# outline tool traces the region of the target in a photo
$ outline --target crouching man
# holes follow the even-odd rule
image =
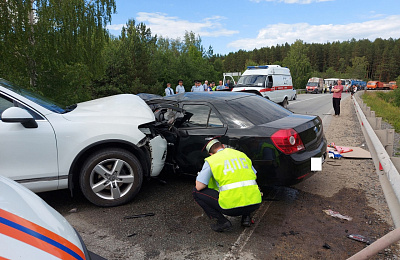
[[[218,221],[210,227],[217,232],[222,232],[231,228],[233,224],[223,215],[234,216],[242,216],[242,226],[248,227],[252,224],[250,214],[254,211],[259,208],[262,200],[260,191],[256,182],[256,170],[253,168],[251,160],[243,153],[234,149],[226,148],[216,139],[212,139],[206,146],[206,150],[211,156],[206,158],[202,169],[199,173],[196,180],[196,185],[193,191],[194,200],[201,206],[210,219],[214,218]]]

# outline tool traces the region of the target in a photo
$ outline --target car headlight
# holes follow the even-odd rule
[[[142,127],[138,129],[140,130],[140,131],[146,135],[150,135],[151,133],[151,132],[150,128],[144,128]]]

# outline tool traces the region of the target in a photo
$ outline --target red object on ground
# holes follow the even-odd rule
[[[382,171],[383,171],[383,168],[380,162],[379,165],[379,170]]]
[[[348,152],[352,152],[354,150],[352,149],[347,147],[339,146],[335,146],[335,148],[340,154]]]

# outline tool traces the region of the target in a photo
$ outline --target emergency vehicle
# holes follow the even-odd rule
[[[279,65],[264,65],[260,66],[248,66],[246,71],[242,75],[239,79],[237,83],[231,91],[238,91],[254,93],[262,96],[272,101],[281,105],[286,108],[290,99],[293,95],[293,88],[292,79],[289,68],[283,67]]]
[[[317,93],[322,93],[324,88],[324,80],[321,78],[313,77],[309,79],[307,84],[306,87],[306,93],[314,93],[319,94]]]
[[[50,206],[38,196],[20,184],[12,180],[0,175],[0,216],[0,259],[27,259],[34,260],[41,259],[52,260],[63,259],[86,260],[105,260],[104,258],[92,252],[88,251],[83,241],[77,232],[67,221],[63,216]]]

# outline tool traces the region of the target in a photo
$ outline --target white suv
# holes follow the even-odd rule
[[[166,156],[167,141],[155,133],[153,128],[155,121],[153,112],[142,99],[134,95],[126,94],[112,96],[81,103],[65,108],[59,106],[41,96],[16,86],[0,78],[0,175],[8,177],[22,184],[33,191],[38,192],[68,188],[73,189],[79,187],[85,197],[91,202],[100,206],[115,206],[123,204],[129,201],[137,194],[141,187],[143,178],[157,176],[163,168]]]

